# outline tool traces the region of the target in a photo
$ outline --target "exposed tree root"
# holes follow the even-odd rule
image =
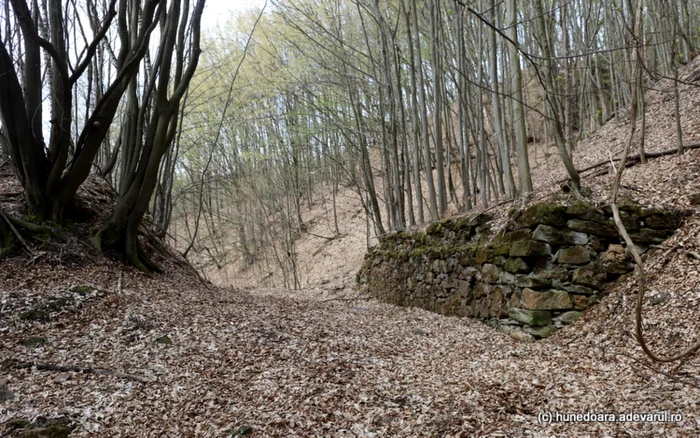
[[[700,342],[696,342],[684,351],[673,356],[660,356],[651,351],[644,337],[642,310],[646,288],[644,264],[636,247],[630,237],[621,219],[617,202],[618,195],[623,174],[628,164],[634,157],[628,158],[636,129],[636,124],[638,108],[638,100],[637,73],[632,75],[631,89],[632,93],[630,108],[630,129],[620,162],[621,164],[616,171],[615,177],[611,191],[611,207],[615,224],[621,236],[627,245],[627,249],[632,255],[636,264],[639,290],[635,310],[635,332],[637,340],[645,354],[655,362],[673,362],[684,358],[700,350]],[[641,37],[642,2],[638,0],[637,7],[637,16],[635,24],[635,32],[637,36],[637,45],[633,48],[632,71],[637,72],[639,60],[639,41]],[[678,153],[678,148],[654,154],[650,153],[644,154],[647,158],[651,158]],[[686,145],[685,149],[700,148],[700,144]],[[636,159],[641,160],[638,154]]]
[[[45,245],[54,240],[65,243],[68,239],[64,234],[49,226],[37,224],[21,219],[0,210],[0,258],[12,255],[19,249],[23,250],[34,260],[38,257],[30,242],[38,242]]]
[[[2,219],[7,227],[5,234],[9,230],[17,241],[22,245],[22,247],[27,253],[31,257],[35,257],[34,253],[31,249],[8,217],[4,212],[0,212],[0,219]],[[4,246],[10,244],[9,236],[5,236],[3,240],[7,242]]]
[[[125,261],[143,272],[148,274],[157,273],[163,273],[163,269],[149,257],[144,250],[138,238],[137,233],[130,233],[126,227],[119,227],[111,220],[105,223],[102,227],[93,233],[91,240],[94,246],[102,253],[112,251],[124,257]]]

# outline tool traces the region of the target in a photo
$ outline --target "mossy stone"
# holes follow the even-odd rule
[[[517,308],[511,308],[508,313],[509,317],[524,324],[531,326],[546,326],[552,324],[552,316],[551,312],[545,311],[536,311]]]
[[[572,283],[599,290],[603,288],[607,276],[605,271],[601,262],[595,262],[577,269],[573,272],[572,279]]]
[[[8,421],[4,423],[4,425],[7,430],[11,430],[22,429],[30,426],[31,422],[28,420],[24,418],[16,418]]]
[[[470,225],[476,227],[487,225],[492,219],[493,221],[493,216],[487,213],[480,213],[470,218]]]
[[[582,312],[573,310],[572,311],[568,311],[561,314],[555,318],[553,320],[558,321],[564,324],[570,324],[574,322],[580,318],[583,314]]]
[[[516,222],[519,226],[530,228],[540,224],[550,225],[556,227],[562,227],[566,224],[566,220],[564,216],[565,208],[559,205],[546,203],[538,203],[528,208],[517,216]]]
[[[253,433],[253,427],[247,424],[245,424],[240,426],[232,436],[232,438],[237,437],[248,435],[252,433]]]
[[[495,238],[490,245],[494,251],[494,255],[507,255],[509,254],[512,243],[525,240],[530,240],[531,232],[527,227],[509,232]]]
[[[72,290],[74,292],[82,296],[85,296],[90,294],[93,290],[93,288],[89,286],[83,285],[79,286],[75,286]]]
[[[43,427],[35,428],[24,431],[21,435],[22,438],[68,438],[73,429],[69,426],[56,424]]]
[[[171,338],[170,337],[166,335],[167,336],[163,336],[156,339],[155,342],[158,343],[166,345],[170,345],[173,343]]]
[[[639,216],[643,216],[643,210],[641,206],[635,201],[631,198],[627,196],[620,196],[618,199],[617,204],[620,211],[625,211],[629,213],[635,214]]]
[[[529,272],[531,268],[527,262],[522,259],[517,257],[512,257],[514,258],[510,258],[505,262],[504,267],[505,270],[511,273],[524,273]]]
[[[454,228],[452,228],[456,231],[470,228],[470,218],[467,216],[463,216],[456,218],[454,221]]]
[[[672,232],[669,230],[660,230],[647,228],[643,228],[633,232],[628,233],[630,237],[635,243],[646,243],[657,244],[661,243],[669,237]]]
[[[540,339],[545,338],[557,331],[557,328],[551,325],[546,326],[533,328],[529,328],[527,331],[536,338]]]
[[[441,230],[441,224],[437,222],[433,222],[426,228],[425,233],[428,235],[433,235],[439,233]]]
[[[42,346],[47,343],[47,339],[43,337],[31,337],[21,341],[21,345],[27,348],[37,348]]]
[[[454,222],[453,220],[448,218],[449,219],[443,219],[440,223],[443,232],[446,230],[454,230]]]
[[[600,223],[606,223],[608,219],[603,211],[588,203],[583,201],[577,201],[566,208],[565,213],[567,216]]]
[[[51,315],[60,311],[65,307],[69,306],[72,302],[71,298],[64,297],[52,299],[48,301],[40,304],[20,314],[19,318],[23,320],[34,321],[47,322],[51,320]]]
[[[475,251],[471,248],[466,251],[461,252],[458,256],[457,255],[460,265],[465,266],[471,266],[475,265],[476,261]]]
[[[682,218],[682,214],[675,212],[666,211],[664,212],[660,212],[644,218],[644,222],[647,227],[655,229],[670,230],[675,230],[679,228],[681,224]]]
[[[5,431],[20,432],[17,436],[24,438],[67,438],[75,428],[76,426],[71,424],[71,421],[65,417],[61,417],[52,419],[48,419],[44,417],[39,417],[33,422],[21,418],[13,420],[4,424]]]
[[[509,253],[510,257],[539,257],[546,256],[551,254],[551,247],[547,244],[540,242],[529,240],[523,240],[512,243]]]
[[[589,240],[589,236],[585,233],[552,227],[547,225],[538,225],[532,235],[533,240],[544,242],[554,246],[583,245],[587,244]]]
[[[574,308],[570,295],[565,291],[555,290],[544,291],[546,292],[535,291],[529,288],[524,288],[522,292],[522,299],[523,307],[529,310],[566,310]]]
[[[518,287],[536,289],[541,289],[548,288],[552,286],[552,281],[547,278],[543,278],[536,275],[529,275],[516,278],[515,285]]]
[[[492,242],[493,254],[498,256],[501,255],[508,255],[510,251],[511,245],[511,243],[498,240],[500,241],[493,243]]]
[[[584,264],[590,262],[591,258],[590,252],[586,247],[582,246],[572,246],[572,247],[561,249],[558,254],[557,259],[559,263],[570,264]]]
[[[618,238],[618,231],[611,222],[605,223],[606,224],[579,219],[570,219],[567,223],[567,227],[571,230],[606,238]]]
[[[493,250],[485,248],[480,248],[482,249],[477,250],[475,260],[477,265],[481,265],[488,262],[492,260],[493,252]]]

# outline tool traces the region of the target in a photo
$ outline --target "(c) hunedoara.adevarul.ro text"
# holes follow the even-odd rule
[[[597,413],[593,412],[581,413],[567,413],[548,411],[538,412],[538,423],[542,424],[576,422],[650,422],[657,423],[680,422],[684,419],[681,413],[673,413],[666,411],[642,413]]]

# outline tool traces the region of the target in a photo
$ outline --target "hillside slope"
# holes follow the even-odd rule
[[[330,194],[322,193],[316,200],[311,209],[305,208],[303,218],[310,229],[295,243],[302,287],[315,287],[329,284],[340,289],[354,286],[354,275],[361,265],[367,246],[376,244],[376,238],[367,242],[364,212],[357,192],[347,187],[341,189],[337,197],[338,222],[342,238],[329,240],[318,236],[332,236],[332,225],[330,215]],[[684,166],[688,157],[677,159],[652,160],[649,166],[637,166],[626,175],[622,193],[646,203],[684,208],[688,207],[687,196],[693,193],[692,189],[677,193],[680,186],[685,186],[690,173]],[[645,151],[650,152],[665,151],[676,147],[675,128],[675,105],[673,99],[673,80],[663,78],[646,93],[646,110]],[[620,155],[629,130],[628,119],[622,114],[585,139],[576,146],[573,157],[576,168],[582,169]],[[559,191],[559,183],[567,176],[554,145],[532,142],[529,146],[535,195],[528,200],[544,199]],[[696,110],[700,103],[700,56],[680,70],[680,101],[683,142],[687,144],[700,142],[700,113]],[[244,270],[234,264],[223,269],[209,269],[206,274],[217,284],[241,287],[280,286],[279,274],[274,267],[258,265]],[[593,189],[593,200],[603,202],[609,197],[612,174],[590,178],[583,174],[583,184]],[[495,214],[503,216],[509,207],[521,207],[522,203],[520,199],[495,209]],[[377,186],[381,193],[381,173],[375,172],[379,176]],[[632,152],[637,153],[638,137]],[[260,273],[273,273],[268,278]],[[261,277],[267,278],[261,285]],[[638,132],[642,127],[638,121]]]
[[[3,261],[0,270],[0,436],[19,436],[31,428],[46,428],[47,420],[59,418],[77,436],[230,436],[236,433],[262,437],[319,436],[352,437],[413,436],[700,436],[700,355],[673,364],[653,364],[643,355],[634,337],[633,307],[636,295],[633,278],[616,283],[602,302],[573,324],[538,343],[521,343],[474,320],[444,317],[418,309],[399,308],[350,295],[335,296],[335,288],[350,285],[355,263],[359,266],[365,244],[363,221],[348,196],[346,215],[340,220],[347,237],[330,241],[308,235],[298,245],[310,247],[305,259],[306,278],[318,280],[318,286],[300,291],[258,288],[245,291],[205,286],[180,266],[164,260],[168,275],[149,277],[104,258],[85,257],[76,261],[48,256],[29,264],[24,257]],[[649,295],[645,308],[646,333],[656,352],[672,353],[697,340],[700,324],[697,314],[700,300],[700,209],[696,197],[700,192],[700,150],[693,150],[681,157],[667,156],[627,170],[622,191],[646,204],[684,208],[689,214],[684,224],[663,246],[651,249],[647,258]],[[602,159],[624,139],[625,123],[612,123],[577,148],[576,160],[578,168]],[[647,151],[672,148],[669,118],[671,101],[650,100]],[[641,414],[661,412],[667,421],[595,421],[539,423],[544,414]],[[690,86],[683,90],[686,141],[697,141],[700,131],[693,105],[700,100],[700,91]],[[594,200],[606,199],[612,177],[604,175],[583,182],[593,188]],[[537,180],[540,198],[558,191],[556,171]],[[552,169],[557,161],[552,157],[537,164]],[[326,234],[320,218],[311,232]],[[491,211],[503,217],[509,204]],[[308,216],[322,218],[322,206]]]

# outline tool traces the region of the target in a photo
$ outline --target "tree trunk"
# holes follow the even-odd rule
[[[524,101],[519,49],[518,45],[516,4],[516,0],[509,0],[507,11],[507,34],[512,43],[508,45],[509,63],[511,69],[513,100],[513,106],[516,144],[516,148],[518,159],[518,169],[521,195],[533,191],[533,188],[527,146],[526,130],[525,125]]]

